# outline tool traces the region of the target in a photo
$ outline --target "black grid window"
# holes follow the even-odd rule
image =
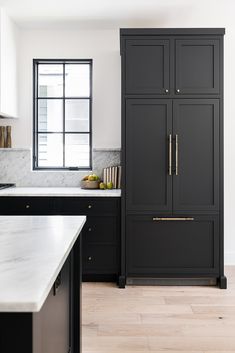
[[[34,169],[59,169],[76,170],[91,169],[91,162],[92,158],[91,153],[92,148],[91,143],[92,139],[91,134],[92,81],[92,60],[51,60],[33,59],[34,95],[33,102],[34,106],[33,145],[33,165]]]

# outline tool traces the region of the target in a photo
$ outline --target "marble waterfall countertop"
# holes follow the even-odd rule
[[[86,220],[86,216],[0,216],[0,312],[36,312],[40,310],[53,285],[55,280],[81,231]]]
[[[8,188],[0,190],[0,197],[3,196],[45,196],[43,197],[50,196],[60,196],[81,197],[121,197],[121,190],[119,189],[104,190],[94,189],[86,190],[79,187],[11,187],[13,188]]]

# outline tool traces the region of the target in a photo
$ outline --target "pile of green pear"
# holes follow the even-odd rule
[[[103,182],[102,181],[99,185],[99,188],[104,190],[107,189],[113,189],[113,183],[112,182],[108,182],[107,184]]]
[[[100,179],[96,174],[92,174],[85,176],[83,179],[83,181],[98,181],[99,183]],[[103,190],[108,189],[113,189],[113,183],[111,182],[105,183],[101,181],[99,184],[99,188]]]

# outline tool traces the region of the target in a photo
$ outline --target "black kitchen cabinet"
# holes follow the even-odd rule
[[[202,210],[219,211],[219,100],[207,99],[180,99],[176,100],[146,99],[126,99],[126,106],[126,145],[126,211],[137,211],[145,213],[149,211],[164,211],[169,212]]]
[[[70,259],[68,259],[65,264],[49,294],[41,310],[37,313],[33,314],[33,353],[51,353],[55,351],[58,353],[68,353],[71,345],[70,342],[70,323],[71,319],[70,306],[70,297],[71,293],[70,286]]]
[[[196,279],[201,277],[208,278],[208,283],[218,282],[221,288],[226,288],[226,278],[224,274],[223,235],[223,41],[224,29],[121,29],[122,93],[122,162],[123,166],[122,201],[121,274],[119,280],[120,287],[124,287],[126,282],[131,283],[132,279],[155,278],[159,277]]]
[[[171,212],[172,208],[172,178],[168,174],[168,147],[169,143],[168,138],[172,132],[172,101],[155,99],[128,99],[126,102],[126,136],[129,136],[126,140],[126,206],[127,210],[140,211],[159,211],[163,210]]]
[[[177,170],[173,176],[173,212],[184,211],[219,211],[219,160],[220,156],[219,151],[220,140],[219,129],[220,122],[219,101],[216,99],[180,99],[173,102],[173,131],[175,152],[178,160],[174,160],[175,165],[177,161]]]
[[[203,275],[213,274],[218,274],[219,254],[219,220],[217,215],[199,215],[189,216],[184,220],[182,216],[158,217],[151,215],[136,215],[127,217],[127,251],[128,255],[127,262],[127,275],[132,277],[146,275],[150,277],[157,277],[172,274],[179,276],[190,274]]]
[[[0,198],[0,215],[87,215],[87,221],[83,231],[82,254],[82,265],[83,280],[88,281],[116,281],[120,271],[120,199],[116,197],[32,197],[23,197],[21,196],[13,197],[4,196]]]
[[[106,274],[111,275],[117,273],[118,264],[118,260],[117,256],[118,256],[116,244],[112,245],[107,245],[106,243],[102,243],[96,244],[87,242],[83,247],[83,266],[84,270],[85,278],[89,276],[89,274],[95,274],[96,276],[100,275],[101,276]]]
[[[55,212],[54,197],[27,197],[23,196],[21,197],[0,197],[0,215],[51,215],[56,214]]]
[[[87,215],[87,221],[83,233],[83,242],[82,246],[83,252],[83,280],[94,281],[117,280],[119,272],[120,262],[119,258],[120,254],[119,244],[120,242],[120,201],[118,198],[106,197],[64,197],[55,199],[56,205],[56,214],[65,215]]]
[[[121,30],[122,39],[125,35],[125,40],[121,40],[121,52],[124,57],[124,63],[122,72],[123,78],[124,95],[162,95],[167,96],[171,95],[175,96],[180,95],[201,95],[220,94],[221,83],[220,71],[222,67],[221,54],[221,47],[222,43],[220,37],[211,36],[209,32],[202,35],[194,35],[182,31],[179,36],[173,33],[169,36],[162,32],[149,35],[136,35],[127,30]]]
[[[85,238],[85,242],[83,246],[83,267],[84,279],[91,277],[95,275],[94,279],[99,277],[106,276],[107,280],[111,276],[118,273],[119,263],[119,247],[117,246],[117,242],[119,230],[118,220],[116,216],[102,217],[93,216],[88,218],[86,225],[84,228]]]
[[[169,64],[170,66],[169,58],[170,44],[169,40],[154,39],[149,38],[145,39],[131,39],[126,41],[126,68],[125,72],[126,80],[126,94],[166,94],[169,88]]]
[[[93,216],[97,215],[102,216],[116,215],[119,209],[118,198],[114,197],[72,197],[62,197],[54,198],[55,211],[59,214],[68,215],[78,215],[78,211],[82,215]]]
[[[4,353],[50,353],[54,352],[61,353],[81,353],[81,299],[80,295],[81,277],[81,236],[80,234],[72,249],[40,311],[38,312],[0,312],[0,351]]]
[[[175,60],[175,94],[219,94],[219,78],[220,73],[219,64],[220,66],[219,55],[220,46],[219,39],[206,39],[195,37],[197,38],[183,39],[179,39],[175,40],[175,51],[176,55]]]

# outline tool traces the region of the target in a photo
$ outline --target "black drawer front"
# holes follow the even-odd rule
[[[113,216],[109,216],[105,217],[100,216],[100,217],[91,216],[89,217],[88,217],[87,221],[84,227],[83,236],[83,243],[96,243],[100,244],[101,243],[116,244],[117,240],[117,233],[119,228],[118,225],[118,221],[117,217]]]
[[[127,271],[129,276],[141,275],[156,276],[159,274],[172,274],[203,275],[218,274],[219,270],[219,220],[217,215],[189,215],[191,216],[174,216],[177,220],[168,220],[164,216],[163,220],[153,220],[153,216],[130,216],[127,220]],[[182,220],[186,217],[189,220]]]
[[[0,214],[3,215],[51,215],[55,214],[54,205],[54,199],[50,197],[0,197]]]
[[[83,198],[79,197],[22,197],[20,196],[16,197],[0,197],[0,214],[3,215],[31,215],[50,215],[52,214],[59,215],[116,215],[119,210],[119,206],[120,202],[119,198],[93,198],[87,197]]]
[[[117,273],[118,269],[117,248],[115,245],[111,246],[112,245],[98,244],[90,244],[83,247],[83,274],[95,273],[96,274],[108,274]]]
[[[64,197],[62,198],[55,199],[56,205],[57,214],[78,215],[96,215],[101,214],[103,215],[116,214],[118,210],[119,204],[119,199],[115,198],[94,198],[82,197],[84,198],[78,197]]]

